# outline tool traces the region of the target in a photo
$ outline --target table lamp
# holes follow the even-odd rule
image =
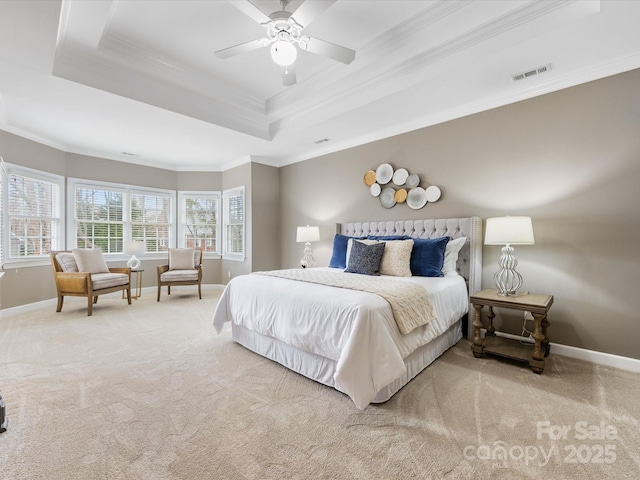
[[[529,245],[534,244],[534,239],[531,218],[522,216],[507,216],[503,217],[489,218],[486,221],[485,238],[484,245],[504,245],[502,249],[502,254],[498,262],[499,269],[494,276],[494,280],[495,284],[498,289],[498,294],[504,296],[514,296],[518,295],[518,289],[522,286],[523,280],[521,275],[516,271],[517,263],[512,245]]]
[[[145,252],[145,241],[132,240],[130,241],[124,241],[123,246],[123,254],[132,256],[127,262],[127,266],[133,270],[140,268],[141,261],[135,255],[143,255]]]
[[[301,260],[301,264],[302,268],[312,267],[314,263],[314,259],[312,253],[311,242],[316,242],[320,240],[319,226],[308,226],[301,226],[297,227],[297,236],[296,240],[298,243],[305,242],[304,255]]]

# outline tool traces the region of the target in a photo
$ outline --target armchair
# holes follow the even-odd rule
[[[169,249],[169,263],[165,265],[161,265],[157,267],[157,301],[160,302],[161,290],[163,286],[167,286],[167,291],[170,296],[171,292],[171,286],[192,285],[197,285],[199,298],[202,299],[201,290],[202,272],[202,250],[189,248]]]
[[[87,298],[87,315],[91,317],[93,304],[97,303],[99,295],[120,291],[126,291],[128,304],[131,305],[131,268],[107,268],[102,253],[99,249],[80,249],[73,252],[67,251],[52,251],[50,255],[57,292],[58,300],[56,312],[61,312],[65,296],[79,296]],[[78,262],[77,255],[82,256]]]

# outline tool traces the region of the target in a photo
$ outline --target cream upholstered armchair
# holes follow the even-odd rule
[[[56,312],[61,312],[65,296],[81,296],[87,298],[88,317],[92,315],[93,304],[97,303],[98,295],[120,291],[126,291],[128,304],[131,305],[131,268],[108,268],[101,249],[75,249],[71,251],[51,251],[50,256],[57,290],[58,300]]]
[[[162,286],[167,286],[167,291],[170,296],[171,292],[171,286],[192,285],[197,285],[199,298],[202,298],[201,291],[202,271],[202,250],[190,248],[169,249],[169,263],[166,265],[161,265],[157,267],[157,301],[160,301],[161,292]]]

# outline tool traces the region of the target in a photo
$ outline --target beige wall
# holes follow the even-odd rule
[[[280,177],[282,232],[282,267],[297,267],[302,251],[294,239],[295,225],[316,224],[322,226],[322,242],[313,245],[317,265],[327,265],[331,254],[331,241],[336,221],[408,219],[477,215],[484,217],[521,214],[532,216],[536,245],[515,247],[526,290],[554,294],[555,302],[550,313],[550,337],[553,342],[636,358],[640,358],[637,340],[640,336],[640,296],[636,292],[640,277],[640,195],[640,69],[609,78],[282,168]],[[415,212],[403,204],[385,210],[363,184],[363,174],[386,161],[420,175],[423,185],[438,185],[443,193],[439,201]],[[484,249],[483,285],[490,288],[501,248],[487,245]],[[497,323],[512,333],[520,333],[521,318],[500,316]]]
[[[252,213],[251,217],[252,271],[260,271],[277,269],[280,265],[280,206],[279,169],[274,167],[252,162],[251,166],[252,184]]]

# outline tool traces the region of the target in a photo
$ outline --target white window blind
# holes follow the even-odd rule
[[[204,253],[218,254],[220,251],[219,245],[220,215],[220,193],[216,192],[206,192],[201,193],[193,192],[179,192],[180,208],[180,227],[181,231],[179,239],[179,246],[186,248],[201,248]]]
[[[3,192],[6,202],[3,206],[3,262],[14,260],[21,260],[33,258],[45,257],[53,250],[62,248],[63,219],[61,212],[62,177],[52,175],[48,176],[37,174],[27,169],[17,168],[9,168],[7,172],[2,175]]]
[[[75,191],[75,209],[76,243],[77,248],[99,248],[105,253],[115,253],[122,252],[123,244],[124,210],[124,192],[110,189],[78,186]]]
[[[168,251],[170,242],[171,218],[171,197],[166,194],[156,194],[145,192],[132,192],[131,197],[131,220],[132,240],[145,240],[146,252],[152,253]]]
[[[223,192],[224,208],[224,257],[234,259],[244,259],[245,233],[245,206],[244,187],[241,187]]]

